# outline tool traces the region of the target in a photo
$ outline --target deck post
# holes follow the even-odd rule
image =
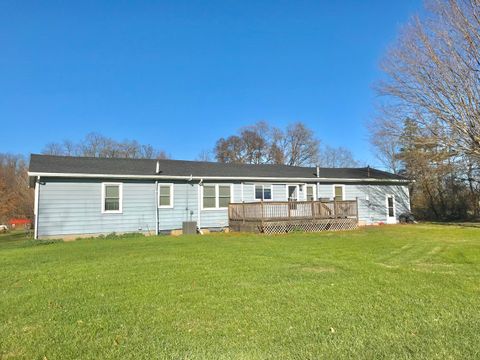
[[[359,208],[358,197],[356,197],[356,218],[358,224],[359,221]]]
[[[261,224],[263,230],[264,220],[264,204],[262,199],[261,202]]]
[[[337,204],[336,197],[334,197],[333,202],[333,217],[336,218],[337,218]]]
[[[315,203],[312,199],[311,204],[311,209],[312,215],[312,219],[315,219]]]
[[[242,202],[242,209],[243,217],[242,215],[243,224],[245,224],[245,204],[246,203]]]

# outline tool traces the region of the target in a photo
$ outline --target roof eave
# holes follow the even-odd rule
[[[223,180],[252,181],[256,180],[267,181],[288,181],[311,182],[373,182],[410,183],[412,180],[404,179],[387,179],[365,178],[347,178],[297,177],[264,177],[260,176],[250,177],[220,176],[196,176],[192,175],[184,176],[160,175],[132,175],[110,174],[97,174],[75,173],[61,173],[39,172],[29,171],[27,175],[31,176],[69,178],[101,178],[124,179],[140,179],[163,180]]]

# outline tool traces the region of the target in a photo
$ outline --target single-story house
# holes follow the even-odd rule
[[[35,238],[70,237],[116,233],[140,232],[156,234],[182,228],[183,221],[195,221],[199,229],[223,229],[229,226],[228,208],[230,203],[238,203],[328,200],[356,200],[357,218],[359,224],[396,223],[400,214],[410,211],[408,180],[403,177],[371,168],[327,168],[272,165],[228,164],[209,162],[169,160],[98,158],[42,155],[31,154],[29,171],[30,185],[35,188]]]

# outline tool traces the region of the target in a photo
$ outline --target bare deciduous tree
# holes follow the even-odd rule
[[[427,2],[429,13],[423,18],[415,17],[404,30],[396,46],[391,49],[381,65],[387,76],[386,80],[380,83],[378,87],[379,93],[387,98],[388,108],[394,108],[398,117],[411,119],[428,132],[442,146],[458,153],[480,157],[480,3],[476,0],[431,0]]]
[[[215,156],[217,161],[223,163],[246,163],[246,161],[243,157],[243,141],[239,136],[233,135],[226,138],[220,138],[217,142],[215,146]]]
[[[33,190],[28,188],[28,170],[26,162],[23,156],[10,154],[0,154],[0,223],[4,223],[13,217],[22,217],[33,218]]]
[[[327,145],[320,149],[320,158],[319,165],[323,167],[339,168],[358,167],[359,163],[354,157],[352,153],[349,149],[343,147],[339,147],[335,148]]]
[[[400,121],[397,122],[394,116],[386,116],[388,109],[383,109],[383,111],[378,113],[378,117],[369,122],[367,125],[369,132],[369,141],[373,148],[376,157],[385,168],[395,174],[399,174],[402,169],[402,162],[398,155],[402,145],[400,139],[403,129],[403,123]]]
[[[97,133],[88,133],[83,140],[78,143],[66,140],[61,143],[50,143],[46,145],[42,152],[43,154],[74,156],[99,157],[114,158],[138,158],[161,159],[170,158],[165,151],[156,149],[151,144],[141,144],[135,140],[125,140],[121,142],[115,140]]]
[[[217,161],[222,162],[247,163],[254,164],[283,164],[301,166],[314,165],[318,160],[319,140],[315,138],[314,133],[302,123],[297,123],[289,125],[285,131],[279,129],[271,126],[265,122],[260,122],[253,125],[242,128],[237,135],[233,135],[227,138],[222,138],[217,141],[214,151]]]
[[[212,161],[212,155],[210,150],[205,149],[201,151],[200,152],[196,158],[196,161],[201,161],[208,162]]]
[[[284,138],[283,143],[285,151],[285,164],[293,166],[300,166],[315,165],[318,161],[320,141],[314,137],[313,131],[309,129],[301,122],[297,122],[288,126]]]

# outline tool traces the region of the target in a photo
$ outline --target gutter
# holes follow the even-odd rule
[[[197,187],[197,227],[200,234],[202,234],[201,225],[201,200],[202,202],[201,195],[201,188],[203,181],[203,179],[200,179],[198,184]]]
[[[35,219],[34,230],[34,240],[38,239],[38,229],[39,209],[39,205],[40,185],[40,176],[37,176],[36,182],[35,185],[35,192],[34,197],[35,195],[34,206],[34,215]]]
[[[194,176],[190,175],[186,176],[150,175],[129,175],[107,174],[96,174],[74,173],[55,173],[33,172],[28,172],[29,176],[55,177],[62,178],[102,178],[125,179],[138,179],[177,180],[196,180],[200,181],[219,180],[256,181],[254,180],[271,181],[312,182],[318,181],[333,182],[355,182],[406,183],[414,182],[413,180],[405,179],[387,179],[365,178],[358,179],[354,178],[331,178],[309,177],[263,177],[259,176],[253,177],[225,176]]]

